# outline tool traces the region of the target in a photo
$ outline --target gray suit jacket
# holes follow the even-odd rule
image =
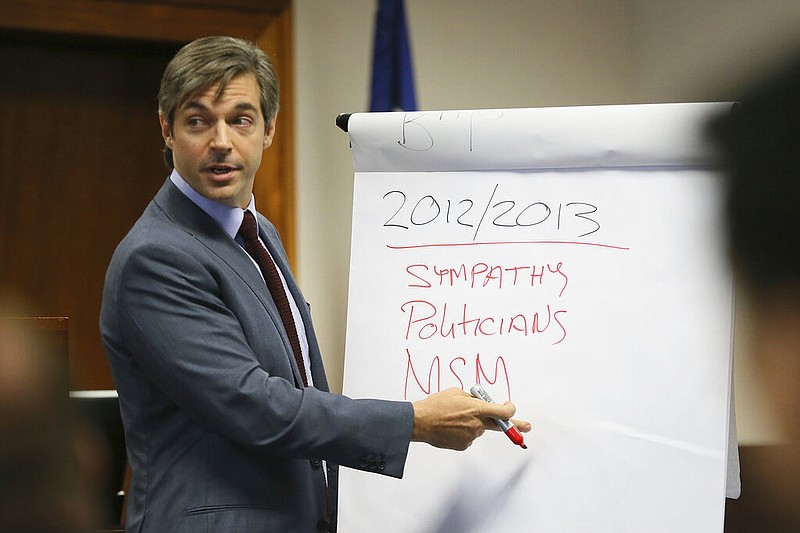
[[[260,235],[286,278],[306,326],[315,388],[303,388],[282,322],[262,278],[242,248],[168,180],[114,253],[106,275],[100,322],[101,333],[119,396],[132,474],[126,518],[128,531],[201,532],[314,532],[327,507],[320,459],[328,461],[328,496],[335,511],[338,464],[401,478],[413,426],[413,410],[410,403],[352,399],[329,393],[309,309],[289,269],[288,262],[274,226],[259,214]]]

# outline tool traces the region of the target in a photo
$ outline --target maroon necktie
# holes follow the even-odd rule
[[[273,260],[258,238],[258,230],[255,218],[251,212],[245,210],[242,224],[239,230],[244,242],[244,247],[248,254],[255,260],[261,271],[269,291],[276,305],[291,344],[295,359],[299,368],[304,386],[308,386],[308,382],[296,326],[293,318],[289,301],[277,268]]]

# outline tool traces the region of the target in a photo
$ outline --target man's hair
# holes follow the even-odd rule
[[[709,126],[709,134],[721,150],[723,169],[727,177],[726,207],[727,227],[731,258],[736,269],[757,293],[800,289],[800,60],[795,60],[745,94],[729,114],[715,118]]]
[[[279,84],[271,61],[268,56],[253,43],[243,39],[224,36],[213,36],[198,39],[181,48],[167,66],[162,76],[158,97],[158,110],[172,128],[177,108],[190,98],[218,83],[217,97],[221,97],[227,85],[234,77],[244,74],[254,74],[260,90],[260,104],[266,128],[277,115],[279,104]],[[170,168],[174,167],[171,149],[165,147],[164,155],[166,163]]]

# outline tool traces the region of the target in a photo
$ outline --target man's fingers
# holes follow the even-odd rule
[[[511,418],[516,411],[515,405],[509,401],[502,404],[492,404],[484,403],[482,409],[482,415],[486,417],[485,422],[485,428],[493,430],[499,430],[494,419],[508,420],[521,432],[525,433],[530,431],[532,427],[530,422]]]
[[[505,402],[504,404],[490,403],[482,402],[481,414],[487,417],[505,420],[509,419],[514,415],[516,408],[514,404],[510,402]]]
[[[509,421],[511,421],[514,425],[520,432],[525,433],[531,431],[532,427],[531,423],[527,421],[513,419]]]

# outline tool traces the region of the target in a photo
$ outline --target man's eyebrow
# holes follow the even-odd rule
[[[243,102],[238,104],[234,107],[238,110],[243,111],[249,111],[258,112],[258,108],[254,105],[251,103],[247,102]]]
[[[208,107],[196,100],[189,100],[183,104],[182,109],[193,109],[203,111],[208,110]]]
[[[199,101],[195,100],[188,100],[182,107],[186,110],[192,110],[207,111],[210,109],[208,107]],[[258,107],[248,102],[243,102],[236,104],[235,109],[241,111],[247,111],[258,112]]]

